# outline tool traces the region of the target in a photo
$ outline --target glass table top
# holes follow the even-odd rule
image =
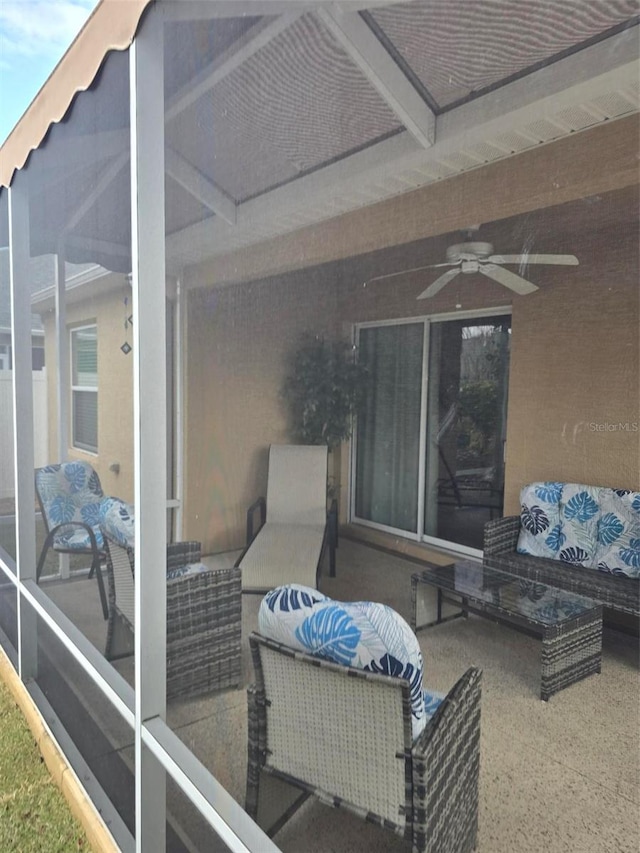
[[[587,613],[599,606],[598,602],[577,594],[491,568],[485,564],[468,561],[463,561],[443,566],[434,566],[416,574],[422,583],[426,583],[468,599],[470,603],[475,603],[480,609],[500,611],[536,624],[551,626]]]

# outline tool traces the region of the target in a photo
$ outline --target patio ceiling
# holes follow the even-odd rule
[[[637,0],[588,0],[568,4],[559,0],[501,0],[420,0],[407,4],[236,3],[254,15],[231,18],[230,5],[213,1],[204,3],[176,2],[166,6],[165,92],[167,265],[170,271],[307,226],[638,111]],[[125,53],[110,53],[91,92],[77,94],[63,122],[53,124],[43,144],[29,158],[32,254],[56,251],[62,238],[69,261],[98,263],[122,273],[130,270],[130,220],[111,213],[129,193],[128,61]]]

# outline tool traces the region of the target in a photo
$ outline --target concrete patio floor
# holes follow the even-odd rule
[[[479,853],[628,853],[637,853],[640,843],[640,689],[637,638],[605,628],[602,671],[543,702],[539,699],[540,643],[536,639],[481,618],[471,617],[423,630],[418,635],[425,662],[425,684],[446,692],[469,665],[483,669]],[[244,803],[246,763],[246,686],[253,679],[247,637],[256,627],[260,596],[243,595],[243,668],[241,688],[193,700],[175,700],[168,705],[168,723],[240,804]],[[411,849],[401,838],[310,799],[274,838],[285,853],[400,853]],[[326,595],[343,600],[364,599],[383,601],[410,619],[410,576],[418,568],[414,563],[348,540],[340,540],[336,578],[321,577],[320,588]],[[49,595],[102,652],[106,636],[106,623],[101,619],[96,582],[82,579],[43,585]],[[187,849],[219,849],[186,801],[169,798],[171,812],[181,815]],[[106,735],[114,724],[113,742],[132,761],[132,747],[123,745],[122,732],[107,707],[100,725]],[[132,657],[113,664],[129,681],[134,677]],[[235,553],[206,559],[213,564],[232,563]]]

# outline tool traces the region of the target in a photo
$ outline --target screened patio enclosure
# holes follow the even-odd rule
[[[614,486],[635,486],[637,436],[621,430],[601,457],[588,428],[573,433],[565,412],[586,398],[559,391],[551,359],[530,372],[532,353],[578,354],[560,319],[572,312],[580,334],[606,321],[596,376],[612,373],[614,328],[620,346],[629,347],[637,317],[637,5],[634,0],[591,0],[575,7],[553,0],[495,3],[256,0],[104,0],[1,150],[0,245],[9,250],[12,322],[15,513],[0,518],[0,640],[121,850],[278,850],[244,810],[237,742],[229,756],[224,742],[246,726],[245,687],[252,679],[245,647],[242,684],[215,693],[208,753],[192,732],[206,705],[167,701],[167,544],[198,539],[213,565],[242,548],[246,508],[265,485],[267,445],[292,441],[280,391],[290,353],[303,333],[351,342],[376,363],[372,396],[333,463],[343,526],[411,536],[421,544],[478,552],[484,520],[513,507],[523,476],[615,477]],[[42,584],[35,579],[44,532],[34,493],[31,311],[43,317],[48,382],[49,462],[89,461],[105,492],[135,505],[135,643],[132,656],[111,662],[105,658],[97,586],[83,561],[50,558]],[[415,298],[439,271],[412,269],[443,262],[447,247],[474,227],[501,252],[576,252],[579,269],[521,269],[541,289],[523,298],[496,282],[463,275],[430,301]],[[613,404],[617,420],[633,422],[635,362],[630,350],[622,369],[591,400],[584,424]],[[28,262],[49,254],[56,276],[32,301]],[[610,290],[610,319],[604,319],[602,280]],[[374,284],[373,278],[405,270],[409,276]],[[256,614],[243,599],[243,632]],[[281,812],[291,803],[286,789],[276,796]],[[538,417],[535,441],[527,430]]]

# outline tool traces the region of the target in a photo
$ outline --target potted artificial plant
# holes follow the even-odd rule
[[[318,336],[305,336],[291,352],[287,372],[282,389],[282,395],[288,407],[290,430],[293,438],[303,444],[317,445],[326,444],[334,463],[330,463],[329,496],[336,498],[335,491],[337,455],[330,452],[351,436],[353,416],[358,412],[364,398],[365,367],[356,360],[355,347],[343,341],[330,341]]]

